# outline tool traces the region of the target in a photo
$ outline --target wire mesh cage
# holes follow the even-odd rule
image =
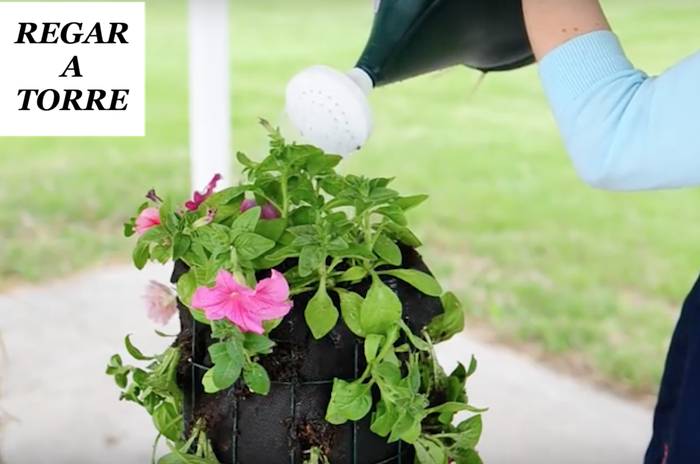
[[[272,354],[261,356],[258,362],[266,368],[271,380],[270,393],[265,396],[250,393],[240,382],[228,389],[214,394],[204,393],[202,377],[211,364],[207,348],[214,342],[209,327],[194,320],[186,307],[180,304],[181,331],[176,342],[183,350],[178,372],[178,382],[184,393],[183,411],[186,431],[190,431],[198,419],[204,419],[207,435],[221,464],[302,464],[309,449],[317,446],[332,464],[413,464],[414,448],[402,442],[390,443],[370,430],[371,413],[359,422],[349,422],[338,426],[329,424],[324,418],[331,394],[334,377],[350,381],[360,378],[366,366],[362,339],[354,335],[340,320],[330,334],[318,341],[312,337],[304,318],[304,310],[312,294],[295,295],[293,310],[269,336],[277,344]],[[440,299],[425,295],[404,282],[390,276],[382,276],[383,280],[399,297],[403,304],[403,319],[416,334],[443,310]],[[429,272],[418,253],[411,249],[404,249],[404,267]],[[184,263],[177,262],[171,279],[174,284],[188,269]],[[369,288],[369,282],[362,282],[348,288],[364,296]],[[284,264],[277,270],[284,271]],[[265,272],[259,278],[267,277]]]

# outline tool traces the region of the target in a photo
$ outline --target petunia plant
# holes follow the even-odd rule
[[[257,162],[238,152],[237,157],[248,180],[240,185],[215,191],[220,175],[215,176],[207,187],[181,206],[150,191],[145,202],[125,227],[125,236],[138,235],[132,259],[139,270],[149,262],[183,262],[188,269],[178,280],[175,289],[151,282],[147,296],[151,319],[164,324],[176,311],[176,296],[197,322],[210,326],[213,342],[208,348],[212,364],[201,379],[205,393],[212,394],[238,386],[256,395],[268,395],[272,380],[260,360],[277,349],[270,335],[291,311],[301,311],[314,339],[326,338],[340,322],[363,342],[366,367],[357,380],[335,378],[324,418],[329,424],[338,425],[371,417],[371,431],[391,442],[401,441],[413,446],[419,464],[474,464],[482,461],[474,450],[481,433],[481,410],[468,405],[464,383],[477,367],[474,358],[468,367],[460,364],[449,376],[436,361],[434,344],[447,340],[464,329],[464,312],[455,294],[444,291],[433,276],[419,270],[402,268],[403,249],[420,247],[421,243],[408,227],[406,212],[426,201],[425,195],[403,196],[389,187],[393,179],[338,174],[335,169],[342,158],[307,145],[287,144],[278,131],[262,120],[270,135],[270,154]],[[122,398],[142,405],[152,417],[159,436],[165,438],[172,453],[160,459],[160,464],[217,462],[207,437],[207,425],[202,417],[185,437],[182,408],[182,393],[176,385],[176,367],[182,354],[175,344],[159,356],[145,356],[126,338],[126,348],[134,359],[147,362],[147,368],[124,365],[119,354],[113,357],[107,369],[122,390]],[[440,299],[444,311],[418,333],[412,330],[402,316],[402,301],[384,281],[390,277],[404,282],[427,297]],[[305,451],[306,463],[328,463],[323,448],[313,447]],[[455,413],[466,410],[474,415],[454,426]],[[299,295],[308,295],[306,307],[293,306]],[[363,296],[352,289],[364,281],[369,288]]]

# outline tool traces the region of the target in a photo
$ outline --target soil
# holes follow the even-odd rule
[[[299,444],[302,450],[308,450],[315,447],[320,448],[324,455],[329,454],[333,441],[338,430],[323,419],[310,419],[296,423],[296,437],[298,438]]]

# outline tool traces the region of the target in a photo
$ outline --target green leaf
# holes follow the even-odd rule
[[[243,379],[245,383],[252,392],[264,396],[268,394],[270,390],[270,379],[267,372],[263,366],[257,363],[250,363],[243,371]]]
[[[481,437],[483,426],[481,415],[475,415],[461,422],[457,427],[458,435],[455,441],[455,446],[465,450],[475,449]]]
[[[349,244],[348,248],[340,250],[333,250],[328,253],[334,258],[351,258],[368,260],[372,261],[376,260],[376,256],[368,250],[366,246],[361,245],[357,244]]]
[[[476,358],[472,355],[469,367],[467,370],[466,377],[469,377],[476,371],[478,363]]]
[[[203,376],[202,380],[202,384],[204,388],[205,393],[212,394],[217,392],[221,390],[214,381],[213,376],[214,371],[212,367],[212,369],[207,370]]]
[[[137,360],[142,361],[150,360],[155,358],[146,356],[139,350],[134,346],[130,340],[130,335],[125,336],[125,345],[127,350],[132,357]]]
[[[230,229],[223,225],[214,223],[207,226],[196,229],[196,241],[203,247],[213,253],[223,252],[228,250],[232,241]]]
[[[392,429],[389,437],[388,442],[391,443],[401,440],[407,443],[412,444],[416,442],[421,432],[421,417],[417,417],[411,414],[406,409],[402,409],[399,413],[399,418]]]
[[[321,247],[317,245],[307,245],[302,248],[299,260],[299,276],[304,277],[308,276],[313,272],[317,270],[325,261],[326,255]]]
[[[399,207],[404,211],[407,211],[416,207],[424,202],[428,199],[428,195],[413,195],[415,196],[401,197],[396,199],[392,204]]]
[[[159,242],[169,236],[168,231],[161,225],[156,225],[146,230],[144,234],[139,237],[139,241],[146,242]]]
[[[373,413],[370,428],[372,432],[382,437],[387,437],[391,431],[399,417],[398,410],[394,404],[382,399],[377,404],[376,411]]]
[[[283,317],[282,317],[274,319],[268,320],[263,321],[262,323],[265,333],[269,333],[280,325],[283,320]]]
[[[333,175],[325,176],[319,183],[320,188],[330,195],[336,197],[345,189],[348,187],[347,181],[342,176],[335,174],[331,174]]]
[[[174,405],[168,402],[164,402],[154,410],[152,417],[155,427],[162,435],[171,440],[175,441],[180,440],[183,432],[183,427],[181,415],[177,410]]]
[[[218,460],[203,458],[196,455],[186,454],[176,449],[168,443],[171,449],[171,453],[163,456],[158,460],[157,464],[219,464]]]
[[[340,308],[343,321],[350,331],[359,337],[365,337],[366,333],[362,328],[360,320],[361,309],[364,299],[357,293],[338,288],[334,288],[339,297],[340,303]]]
[[[135,233],[135,223],[134,225],[135,218],[132,218],[129,223],[124,223],[123,226],[123,235],[128,238],[129,237],[133,236]]]
[[[148,243],[142,242],[138,242],[133,251],[132,256],[135,267],[140,270],[144,268],[148,261],[150,257],[150,252]]]
[[[119,387],[123,389],[127,387],[128,381],[127,372],[119,372],[114,375],[115,381]]]
[[[402,254],[398,245],[392,240],[382,233],[377,236],[373,249],[373,250],[378,256],[389,264],[396,266],[402,265]]]
[[[456,402],[447,402],[430,409],[430,414],[439,413],[443,413],[447,412],[451,413],[455,413],[463,411],[467,411],[475,413],[481,413],[486,412],[489,408],[476,408],[464,403]]]
[[[197,309],[190,309],[190,314],[192,315],[193,319],[200,323],[207,325],[211,325],[211,321],[207,319],[207,318],[203,310]]]
[[[398,193],[391,189],[384,187],[379,186],[372,189],[369,196],[370,199],[376,202],[384,202],[392,199],[398,197]]]
[[[275,242],[258,234],[248,232],[244,232],[237,236],[234,242],[234,246],[239,257],[244,260],[252,260],[275,247]]]
[[[173,238],[173,254],[172,258],[174,261],[178,260],[184,256],[190,248],[191,242],[190,236],[179,234]]]
[[[250,332],[245,334],[244,347],[246,351],[251,354],[268,354],[272,353],[272,349],[276,344],[266,336]]]
[[[307,324],[315,339],[320,339],[331,331],[336,325],[339,315],[337,310],[327,292],[325,285],[321,285],[315,294],[308,303],[305,309],[305,317]]]
[[[161,264],[165,264],[171,260],[172,252],[172,246],[168,246],[161,244],[157,244],[151,251],[151,259],[160,262]]]
[[[383,335],[371,334],[367,336],[364,345],[364,349],[365,357],[368,363],[373,362],[376,358],[380,348],[383,342],[385,337]]]
[[[179,300],[183,303],[189,306],[193,295],[197,287],[196,277],[193,270],[190,270],[184,274],[180,276],[177,282],[177,292]]]
[[[255,229],[260,219],[261,212],[262,210],[260,206],[256,206],[246,211],[237,218],[232,224],[231,229],[243,231],[253,232]]]
[[[306,167],[307,172],[312,176],[316,176],[334,168],[343,160],[342,156],[336,155],[327,155],[323,155],[313,156],[308,160]]]
[[[227,347],[225,342],[217,342],[209,346],[208,351],[211,359],[214,364],[219,363],[224,363],[230,358]]]
[[[400,320],[399,323],[404,332],[411,343],[415,348],[421,351],[430,351],[431,349],[430,344],[412,332],[410,328],[403,320]]]
[[[372,375],[379,384],[381,388],[394,387],[399,387],[401,380],[401,371],[399,366],[393,363],[383,361],[372,367]]]
[[[370,386],[355,382],[351,383],[341,379],[335,378],[330,400],[326,414],[326,421],[334,425],[340,425],[349,420],[355,422],[360,420],[368,414],[372,406],[372,398]]]
[[[247,191],[250,190],[250,186],[243,185],[245,186],[236,186],[227,188],[215,193],[210,197],[205,200],[204,205],[217,208],[221,206],[232,204],[231,203],[236,200],[240,200],[242,195]]]
[[[424,437],[420,437],[414,444],[417,462],[417,464],[445,464],[447,460],[446,450],[442,444],[437,441],[427,439]]]
[[[477,452],[473,450],[462,450],[458,448],[451,448],[449,451],[450,456],[454,459],[457,464],[483,464],[482,460]]]
[[[363,331],[368,334],[384,334],[389,328],[393,324],[400,320],[402,315],[402,305],[397,295],[375,275],[371,286],[367,293],[361,308],[360,315],[360,321]]]
[[[195,241],[191,244],[190,248],[187,253],[183,256],[182,260],[192,267],[200,267],[205,266],[208,259],[207,255],[204,249],[201,244]]]
[[[257,164],[251,160],[248,156],[243,153],[239,151],[236,154],[237,161],[242,165],[249,168],[253,167]]]
[[[451,338],[455,335],[462,332],[465,326],[465,312],[457,297],[451,292],[446,292],[441,298],[443,309],[443,313],[435,317],[427,327],[427,331],[434,343],[439,343],[447,340]]]
[[[338,277],[336,281],[337,283],[344,282],[355,282],[360,281],[367,277],[368,271],[364,268],[360,266],[353,266],[344,272]]]
[[[228,357],[227,361],[216,363],[213,368],[213,380],[215,385],[222,390],[230,387],[237,381],[240,376],[242,368],[241,360]]]
[[[435,278],[423,272],[413,269],[397,269],[393,270],[382,271],[378,274],[390,275],[400,279],[408,283],[423,293],[429,296],[437,297],[442,294],[442,288]]]
[[[165,199],[163,203],[159,206],[159,213],[161,225],[171,234],[173,234],[178,231],[178,220],[174,212],[172,199]]]
[[[385,217],[394,223],[400,226],[407,226],[407,220],[405,214],[403,210],[397,206],[393,205],[389,205],[377,209],[374,212],[381,215]]]
[[[267,257],[267,259],[276,261],[279,260],[284,260],[290,258],[298,257],[301,251],[301,247],[290,245],[280,248],[270,253]]]
[[[277,242],[284,232],[286,228],[288,223],[287,219],[283,218],[279,218],[277,219],[263,220],[259,221],[255,229],[255,233],[266,238],[275,242]]]
[[[399,226],[399,225],[393,222],[388,222],[384,224],[385,230],[393,235],[397,240],[405,245],[413,248],[417,248],[423,245],[421,241],[415,236],[411,230],[406,227]]]
[[[316,221],[317,214],[315,209],[309,206],[302,206],[297,208],[291,213],[290,218],[290,222],[293,226],[304,225],[310,225],[315,223]]]

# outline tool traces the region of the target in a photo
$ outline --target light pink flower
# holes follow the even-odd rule
[[[144,233],[149,229],[153,227],[161,224],[160,217],[160,213],[158,209],[154,207],[148,207],[143,210],[135,220],[135,225],[134,230],[140,235]]]
[[[239,284],[228,271],[222,270],[218,273],[214,288],[200,287],[195,290],[190,305],[195,309],[202,309],[209,320],[220,320],[226,318],[239,327],[242,332],[265,333],[261,322],[286,316],[292,308],[292,303],[289,299],[290,295],[290,288],[284,276],[276,270],[272,270],[271,277],[259,281],[254,289]]]
[[[222,178],[221,174],[216,174],[207,185],[203,191],[199,192],[194,192],[193,199],[185,203],[185,207],[190,211],[196,211],[203,202],[213,194],[215,188],[218,181]]]
[[[261,219],[276,219],[281,216],[278,210],[271,204],[268,202],[262,206],[261,211]],[[242,213],[258,205],[254,199],[245,199],[241,205],[240,210]]]
[[[167,286],[155,281],[150,281],[142,298],[147,302],[147,316],[154,322],[165,326],[177,312],[176,294]]]

